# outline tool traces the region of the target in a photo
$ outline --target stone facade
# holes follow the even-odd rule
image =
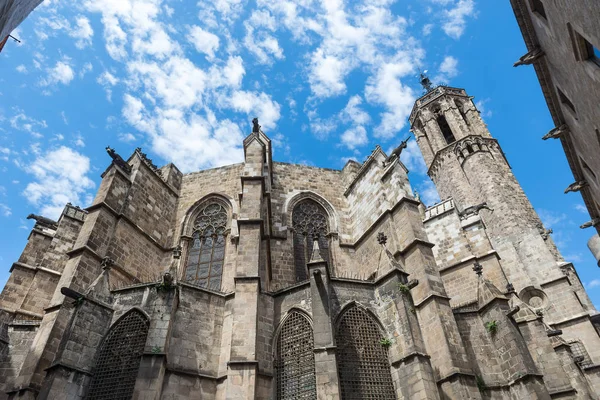
[[[535,70],[556,128],[545,135],[544,139],[560,139],[574,176],[574,184],[564,191],[579,191],[591,216],[590,221],[582,221],[582,227],[595,227],[600,234],[600,140],[600,111],[598,107],[600,103],[600,24],[597,19],[600,14],[600,2],[593,0],[588,0],[575,2],[563,0],[510,0],[528,51],[514,66],[533,64]],[[590,250],[600,263],[600,254],[590,245]],[[590,244],[597,240],[598,234],[594,234]]]
[[[106,171],[93,204],[84,211],[68,204],[58,222],[39,218],[0,298],[0,398],[19,399],[465,399],[504,399],[597,398],[600,393],[600,339],[596,313],[572,265],[563,260],[511,172],[498,143],[492,137],[464,89],[438,87],[418,100],[411,116],[411,126],[443,201],[427,210],[410,188],[407,170],[396,155],[388,157],[378,146],[362,164],[351,161],[340,171],[274,162],[269,138],[257,126],[244,141],[245,161],[237,164],[182,175],[172,163],[159,169],[138,149],[126,162],[109,148],[113,161]]]

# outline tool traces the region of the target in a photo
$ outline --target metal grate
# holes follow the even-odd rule
[[[296,399],[300,400],[316,399],[316,387],[313,333],[311,325],[305,316],[298,312],[292,312],[283,324],[277,340],[277,359],[275,365],[277,373],[277,400]]]
[[[199,286],[208,288],[217,291],[221,290],[221,283],[223,268],[225,249],[225,235],[227,223],[227,212],[224,207],[217,203],[211,203],[204,208],[194,222],[194,230],[192,243],[189,249],[186,267],[185,280]]]
[[[366,311],[358,307],[354,306],[344,313],[339,324],[336,335],[338,372],[340,380],[341,392],[341,398],[345,400],[354,399],[396,399],[386,347],[381,344],[383,337],[377,324]]]
[[[149,328],[149,321],[141,312],[133,310],[120,319],[110,330],[101,346],[93,372],[89,390],[86,400],[129,400],[132,396]]]
[[[313,248],[313,240],[316,235],[318,239],[321,256],[324,260],[329,262],[329,255],[327,234],[329,233],[328,224],[328,218],[326,212],[319,204],[312,200],[308,199],[302,201],[295,206],[292,215],[292,220],[294,231],[294,248],[296,279],[298,281],[303,281],[308,279],[308,273],[306,265],[310,258]]]
[[[594,365],[584,345],[579,341],[575,341],[570,343],[569,344],[574,358],[580,357],[581,361],[577,363],[583,368]]]

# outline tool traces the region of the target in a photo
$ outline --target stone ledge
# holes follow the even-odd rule
[[[428,295],[424,298],[418,303],[416,303],[413,305],[416,309],[435,299],[443,300],[445,302],[449,304],[450,300],[450,298],[446,296],[435,293],[433,293]]]
[[[485,254],[479,255],[473,255],[465,258],[453,264],[439,269],[439,273],[442,274],[456,268],[460,267],[469,262],[476,261],[482,261],[486,259],[491,255],[495,255],[498,260],[500,257],[496,250],[492,249]]]
[[[416,351],[404,355],[397,359],[392,361],[391,362],[390,364],[394,367],[403,362],[413,358],[420,358],[425,359],[429,361],[431,357],[428,354]]]
[[[61,361],[57,361],[59,362],[55,362],[45,369],[45,371],[50,372],[51,370],[61,368],[80,373],[85,375],[92,376],[91,372],[69,364]]]
[[[439,385],[458,377],[462,376],[470,378],[474,380],[476,379],[476,378],[472,371],[468,370],[464,370],[457,368],[453,368],[453,370],[444,376],[438,379],[436,382]]]
[[[216,296],[227,299],[228,298],[233,297],[235,296],[235,292],[219,292],[211,290],[210,289],[198,286],[183,281],[179,281],[176,283],[182,287],[184,287],[208,294]]]
[[[556,326],[558,326],[572,322],[581,319],[590,319],[590,315],[587,313],[582,313],[578,315],[577,315],[557,321],[551,321],[553,322],[546,321],[547,324],[554,328],[556,328]]]
[[[202,379],[217,380],[217,381],[226,379],[228,375],[217,376],[205,373],[195,370],[181,368],[173,366],[167,365],[165,369],[167,373],[179,374],[197,377]]]
[[[15,267],[18,267],[35,271],[40,271],[45,272],[49,274],[54,275],[59,277],[62,276],[62,273],[57,271],[52,270],[44,267],[34,266],[29,265],[24,263],[16,262],[14,263],[13,263],[9,271],[10,272],[12,272]]]

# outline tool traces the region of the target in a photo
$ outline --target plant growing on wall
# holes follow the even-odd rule
[[[486,323],[485,322],[485,327],[488,332],[493,335],[494,334],[496,333],[498,328],[498,324],[497,321],[493,320]]]
[[[482,392],[486,389],[486,385],[482,377],[478,375],[476,375],[476,383],[478,388],[480,392]]]
[[[392,340],[388,338],[382,338],[380,341],[380,343],[383,347],[388,348],[392,345]]]
[[[398,290],[403,294],[408,294],[410,291],[410,289],[407,285],[400,283],[398,285]]]
[[[156,354],[161,353],[162,350],[160,346],[154,346],[151,350],[152,354]]]

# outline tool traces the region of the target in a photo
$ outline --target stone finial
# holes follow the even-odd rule
[[[514,294],[512,293],[516,293],[514,288],[513,284],[509,282],[508,284],[507,282],[506,289],[507,293]]]
[[[483,272],[483,267],[479,262],[475,262],[473,269],[475,272],[477,276],[481,277]]]
[[[318,241],[319,237],[320,236],[317,235],[313,236],[313,248],[309,261],[310,263],[319,262],[324,262],[323,258],[322,258]]]
[[[182,253],[182,249],[181,245],[177,245],[172,251],[172,257],[177,260],[181,258]]]
[[[261,127],[258,122],[258,118],[255,117],[252,121],[253,125],[252,131],[253,133],[257,133],[259,132]]]
[[[385,245],[387,242],[387,237],[383,232],[379,232],[377,236],[377,240],[380,245]]]
[[[103,258],[101,262],[101,266],[103,269],[104,270],[109,270],[115,262],[109,257],[107,256]]]

